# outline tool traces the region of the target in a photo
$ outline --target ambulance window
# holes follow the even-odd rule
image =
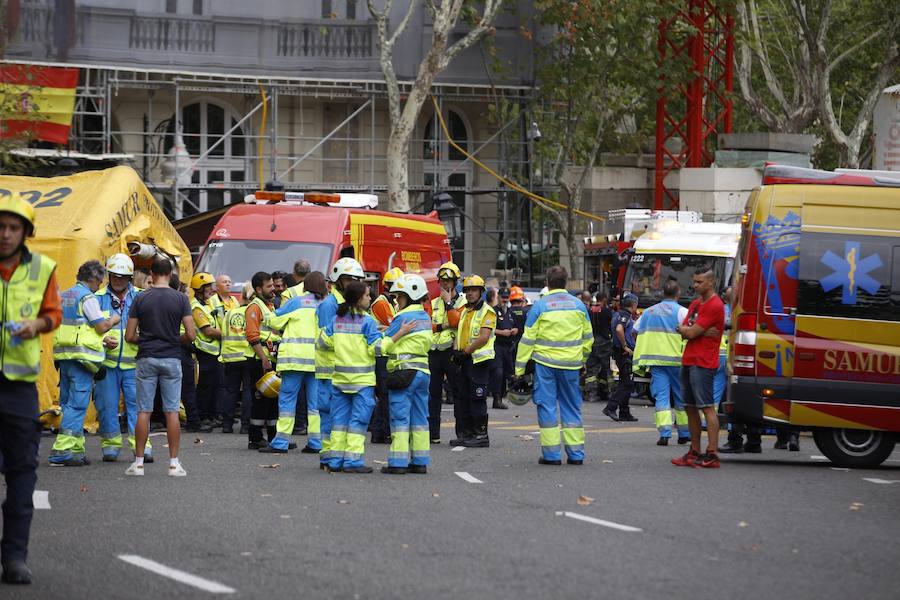
[[[891,301],[894,306],[900,306],[900,246],[895,246],[893,249],[892,264],[892,270],[890,286]]]

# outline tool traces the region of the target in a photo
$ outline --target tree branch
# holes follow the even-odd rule
[[[474,27],[461,39],[448,48],[441,58],[440,67],[441,70],[445,69],[449,64],[458,54],[467,49],[479,40],[492,28],[492,24],[502,4],[502,0],[485,0],[485,6],[481,17],[478,24]]]

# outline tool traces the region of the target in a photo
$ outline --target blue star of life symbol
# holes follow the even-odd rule
[[[845,242],[844,256],[842,257],[829,250],[821,257],[821,262],[833,269],[833,273],[820,280],[823,290],[827,292],[840,286],[842,287],[842,303],[848,305],[855,305],[857,301],[857,289],[860,288],[872,295],[876,294],[882,285],[867,273],[881,267],[883,263],[878,254],[872,254],[864,258],[860,258],[860,242]]]

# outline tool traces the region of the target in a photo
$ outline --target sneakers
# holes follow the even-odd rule
[[[177,477],[183,477],[187,475],[187,474],[180,462],[175,465],[170,465],[168,469],[168,476]]]
[[[579,459],[567,458],[567,464],[569,465],[573,465],[578,466],[583,465],[583,459]]]
[[[677,441],[678,445],[683,445],[688,443],[692,440],[691,439],[690,437],[678,437]]]
[[[637,422],[638,418],[633,416],[630,412],[625,412],[624,415],[620,409],[618,421],[623,422]]]
[[[707,452],[701,455],[694,461],[693,466],[703,468],[720,468],[720,461],[716,453]]]
[[[605,415],[614,421],[618,422],[620,420],[619,419],[615,412],[611,408],[607,407],[602,410],[604,415]]]
[[[661,446],[667,446],[669,441],[669,438],[664,437],[660,437],[657,442],[656,445]]]
[[[687,453],[680,457],[672,458],[671,463],[676,466],[693,467],[695,462],[699,459],[701,455],[697,452],[692,449],[690,449]]]
[[[408,472],[408,468],[402,467],[382,466],[380,471],[384,474],[397,474],[395,475],[405,474]]]
[[[130,476],[144,476],[144,465],[139,465],[133,462],[128,468],[125,473],[125,475]]]
[[[369,466],[365,466],[351,467],[343,467],[343,473],[360,474],[367,474],[373,472],[373,468]]]

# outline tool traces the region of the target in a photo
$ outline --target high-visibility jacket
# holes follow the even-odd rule
[[[274,313],[264,301],[255,296],[248,306],[255,305],[261,310],[261,317],[259,330],[260,336],[259,341],[263,348],[265,356],[271,360],[272,354],[269,348],[269,344],[273,344],[280,341],[280,336],[274,331],[266,325],[266,319]],[[246,353],[246,358],[256,358],[257,356],[252,346],[248,345],[248,349]]]
[[[197,350],[215,357],[219,356],[222,344],[222,340],[213,338],[205,334],[200,327],[195,327],[196,335],[193,344]],[[196,298],[192,298],[190,304],[192,310],[199,309],[207,319],[211,327],[222,330],[214,308],[206,304],[201,304]]]
[[[469,341],[475,340],[479,335],[485,319],[489,314],[495,319],[496,314],[493,308],[482,300],[480,303],[480,308],[475,309],[471,318],[466,324],[466,315],[474,309],[465,304],[462,308],[458,327],[468,326],[470,328],[468,337]],[[494,344],[495,340],[495,334],[492,327],[490,335],[486,344],[472,353],[472,363],[477,364],[495,358]],[[455,337],[455,343],[459,351],[464,349],[459,347],[459,339],[460,335],[458,331]]]
[[[240,302],[234,297],[229,294],[224,302],[217,293],[209,299],[208,304],[213,310],[213,312],[218,312],[220,320],[226,312],[240,306]]]
[[[222,332],[223,336],[222,340],[221,351],[218,360],[223,363],[231,363],[240,362],[246,360],[246,354],[250,347],[245,334],[246,327],[245,314],[247,306],[240,306],[232,309],[227,312],[224,319]]]
[[[337,287],[333,287],[330,294],[321,302],[316,310],[317,325],[319,333],[323,332],[326,327],[331,324],[336,316],[338,306],[345,301]],[[326,347],[317,347],[315,359],[315,377],[318,379],[332,379],[334,371],[334,354],[333,349]]]
[[[95,297],[88,287],[81,282],[77,282],[73,287],[61,292],[60,296],[63,313],[61,325],[56,332],[54,340],[54,360],[75,360],[81,362],[89,369],[91,364],[99,366],[105,359],[106,355],[102,338],[84,316],[83,311],[83,305],[86,300]]]
[[[431,317],[433,325],[437,326],[441,325],[441,330],[433,333],[432,350],[445,350],[450,349],[453,345],[456,330],[449,324],[447,307],[441,296],[431,300],[432,313]],[[452,304],[452,309],[461,309],[466,303],[466,298],[460,294]]]
[[[587,310],[583,303],[563,289],[553,289],[536,302],[529,311],[524,332],[518,346],[515,365],[515,374],[519,376],[523,375],[528,361],[532,360],[546,367],[571,370],[582,369],[593,345],[593,334]]]
[[[318,329],[315,311],[321,302],[314,294],[310,293],[283,302],[280,308],[266,317],[266,327],[282,332],[276,369],[277,372],[290,371],[315,372],[315,346]]]
[[[123,300],[119,300],[112,290],[107,286],[95,294],[99,302],[101,311],[106,319],[110,319],[114,313],[120,316],[120,323],[106,333],[103,337],[110,336],[115,338],[119,342],[115,348],[105,348],[106,357],[102,364],[108,368],[119,368],[123,370],[135,369],[136,365],[136,358],[138,350],[138,344],[126,342],[124,336],[130,309],[141,290],[129,284]],[[114,305],[119,305],[116,309]]]
[[[726,357],[728,353],[728,335],[723,330],[722,334],[719,351],[720,357]],[[731,309],[730,305],[726,304],[724,308],[725,315],[725,319],[726,327],[730,326],[731,322]]]
[[[321,350],[333,350],[334,356],[333,386],[344,393],[355,393],[367,387],[374,387],[376,382],[375,367],[375,357],[382,355],[382,333],[378,331],[377,322],[368,314],[351,311],[343,317],[337,316],[320,333],[317,346]]]
[[[293,286],[282,291],[280,296],[282,303],[289,301],[293,298],[298,297],[305,295],[305,287],[303,282],[301,282]]]
[[[3,324],[10,320],[17,321],[36,318],[39,313],[43,298],[56,264],[53,260],[43,255],[25,250],[22,254],[22,259],[8,282],[0,278],[0,332],[0,370],[7,379],[16,381],[35,382],[39,375],[41,352],[40,335],[26,341],[16,337],[14,345],[12,335]]]
[[[430,375],[428,359],[428,353],[432,345],[432,332],[430,320],[420,304],[412,304],[396,313],[391,324],[384,333],[384,338],[381,349],[383,355],[387,356],[387,368],[389,372],[405,369],[414,369]],[[415,329],[394,342],[390,336],[394,335],[406,321],[412,321],[416,323]]]
[[[633,367],[660,366],[680,366],[682,356],[686,342],[678,332],[677,328],[680,323],[679,316],[681,307],[676,300],[665,300],[646,309],[640,317],[640,327],[633,355]]]
[[[374,317],[379,324],[383,326],[389,326],[395,315],[395,309],[393,304],[389,298],[383,294],[380,294],[371,304],[369,310],[370,314]]]

